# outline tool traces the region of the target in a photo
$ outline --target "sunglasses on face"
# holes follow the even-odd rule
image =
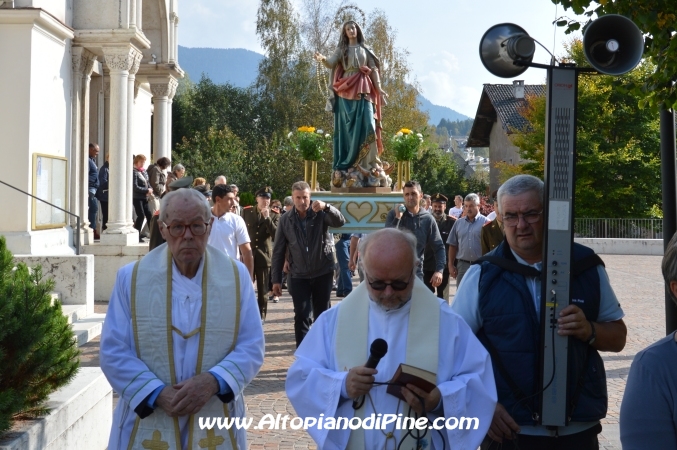
[[[412,274],[408,281],[397,280],[387,283],[381,280],[377,280],[371,281],[366,273],[367,281],[372,288],[377,291],[383,291],[389,286],[396,291],[401,291],[406,289],[409,285],[414,275]]]

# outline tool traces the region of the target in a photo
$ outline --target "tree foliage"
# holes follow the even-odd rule
[[[59,302],[52,305],[50,293],[55,285],[52,280],[43,280],[41,268],[29,269],[23,262],[15,266],[12,255],[7,248],[5,238],[0,235],[0,362],[0,435],[9,429],[13,420],[21,418],[35,418],[46,414],[50,411],[45,404],[49,394],[70,381],[75,375],[79,366],[79,352],[67,319],[63,314]]]
[[[562,5],[566,9],[572,9],[577,15],[584,15],[591,18],[608,14],[618,14],[631,18],[634,22],[645,35],[644,57],[650,61],[655,68],[646,78],[639,80],[628,80],[628,86],[634,93],[641,106],[649,105],[655,113],[662,104],[666,109],[677,108],[677,90],[673,83],[677,76],[677,39],[674,38],[677,31],[677,13],[674,0],[615,1],[611,0],[552,0],[553,3]],[[566,33],[571,33],[580,29],[591,22],[591,19],[585,24],[563,18],[556,23],[566,27]]]
[[[650,63],[645,63],[629,73],[619,77],[588,75],[579,76],[577,119],[575,209],[577,217],[650,217],[655,215],[656,205],[660,199],[660,150],[658,118],[648,109],[638,109],[638,95],[631,87],[651,76],[654,68]],[[545,114],[545,98],[529,98],[527,107],[521,112],[530,124],[529,131],[514,134],[513,143],[520,148],[521,157],[530,161],[520,166],[501,165],[505,177],[518,173],[529,173],[542,178],[544,171]],[[584,59],[581,40],[575,39],[567,47],[567,58],[580,65]]]
[[[437,126],[438,134],[441,134],[442,129],[446,130],[448,136],[454,136],[458,137],[463,136],[468,136],[473,125],[474,119],[470,118],[462,121],[458,120],[452,121],[446,119],[442,119]]]

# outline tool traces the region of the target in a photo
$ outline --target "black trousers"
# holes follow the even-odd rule
[[[262,266],[254,266],[254,272],[256,281],[257,297],[257,302],[262,320],[266,318],[268,301],[268,296],[270,281],[270,267]]]
[[[107,228],[108,214],[108,201],[100,201],[101,208],[102,214],[102,231],[106,230]]]
[[[134,223],[134,228],[141,232],[145,218],[148,222],[150,228],[151,217],[152,218],[148,203],[148,200],[144,198],[145,199],[133,199],[133,204],[135,212],[137,217]]]
[[[313,320],[311,317],[311,310],[315,321],[321,313],[329,309],[333,282],[333,271],[328,273],[311,279],[288,277],[288,285],[290,293],[292,297],[294,308],[294,330],[297,349],[300,344],[309,330]]]
[[[481,446],[481,450],[586,450],[599,450],[598,435],[602,429],[601,424],[597,424],[589,429],[575,434],[555,437],[518,435],[516,439],[510,440],[503,439],[503,443],[498,443],[487,436]]]
[[[424,271],[424,278],[423,280],[425,285],[435,294],[440,298],[444,299],[444,291],[448,283],[449,279],[449,272],[448,268],[444,268],[442,282],[436,289],[431,285],[430,280],[432,276],[435,272],[433,271]]]

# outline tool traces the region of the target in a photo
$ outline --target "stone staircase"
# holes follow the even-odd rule
[[[83,345],[100,335],[105,317],[105,314],[93,313],[86,315],[86,306],[80,305],[63,305],[62,308],[64,314],[72,325],[73,332],[76,337],[79,346]]]

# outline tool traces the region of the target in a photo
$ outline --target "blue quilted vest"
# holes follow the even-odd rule
[[[528,398],[520,402],[492,358],[499,401],[519,425],[537,425],[536,413],[540,413],[539,375],[540,367],[540,327],[533,301],[524,276],[501,268],[486,261],[482,262],[479,286],[479,309],[484,324],[476,335],[485,347],[493,346],[510,378]],[[606,416],[608,398],[605,372],[603,362],[597,350],[576,338],[569,338],[568,370],[567,413],[570,421],[580,422],[600,420]],[[572,303],[582,309],[587,319],[596,321],[599,313],[600,303],[599,275],[595,266],[572,278],[571,294]],[[594,253],[590,248],[574,243],[572,261],[578,261]],[[516,261],[505,241],[488,254]]]

